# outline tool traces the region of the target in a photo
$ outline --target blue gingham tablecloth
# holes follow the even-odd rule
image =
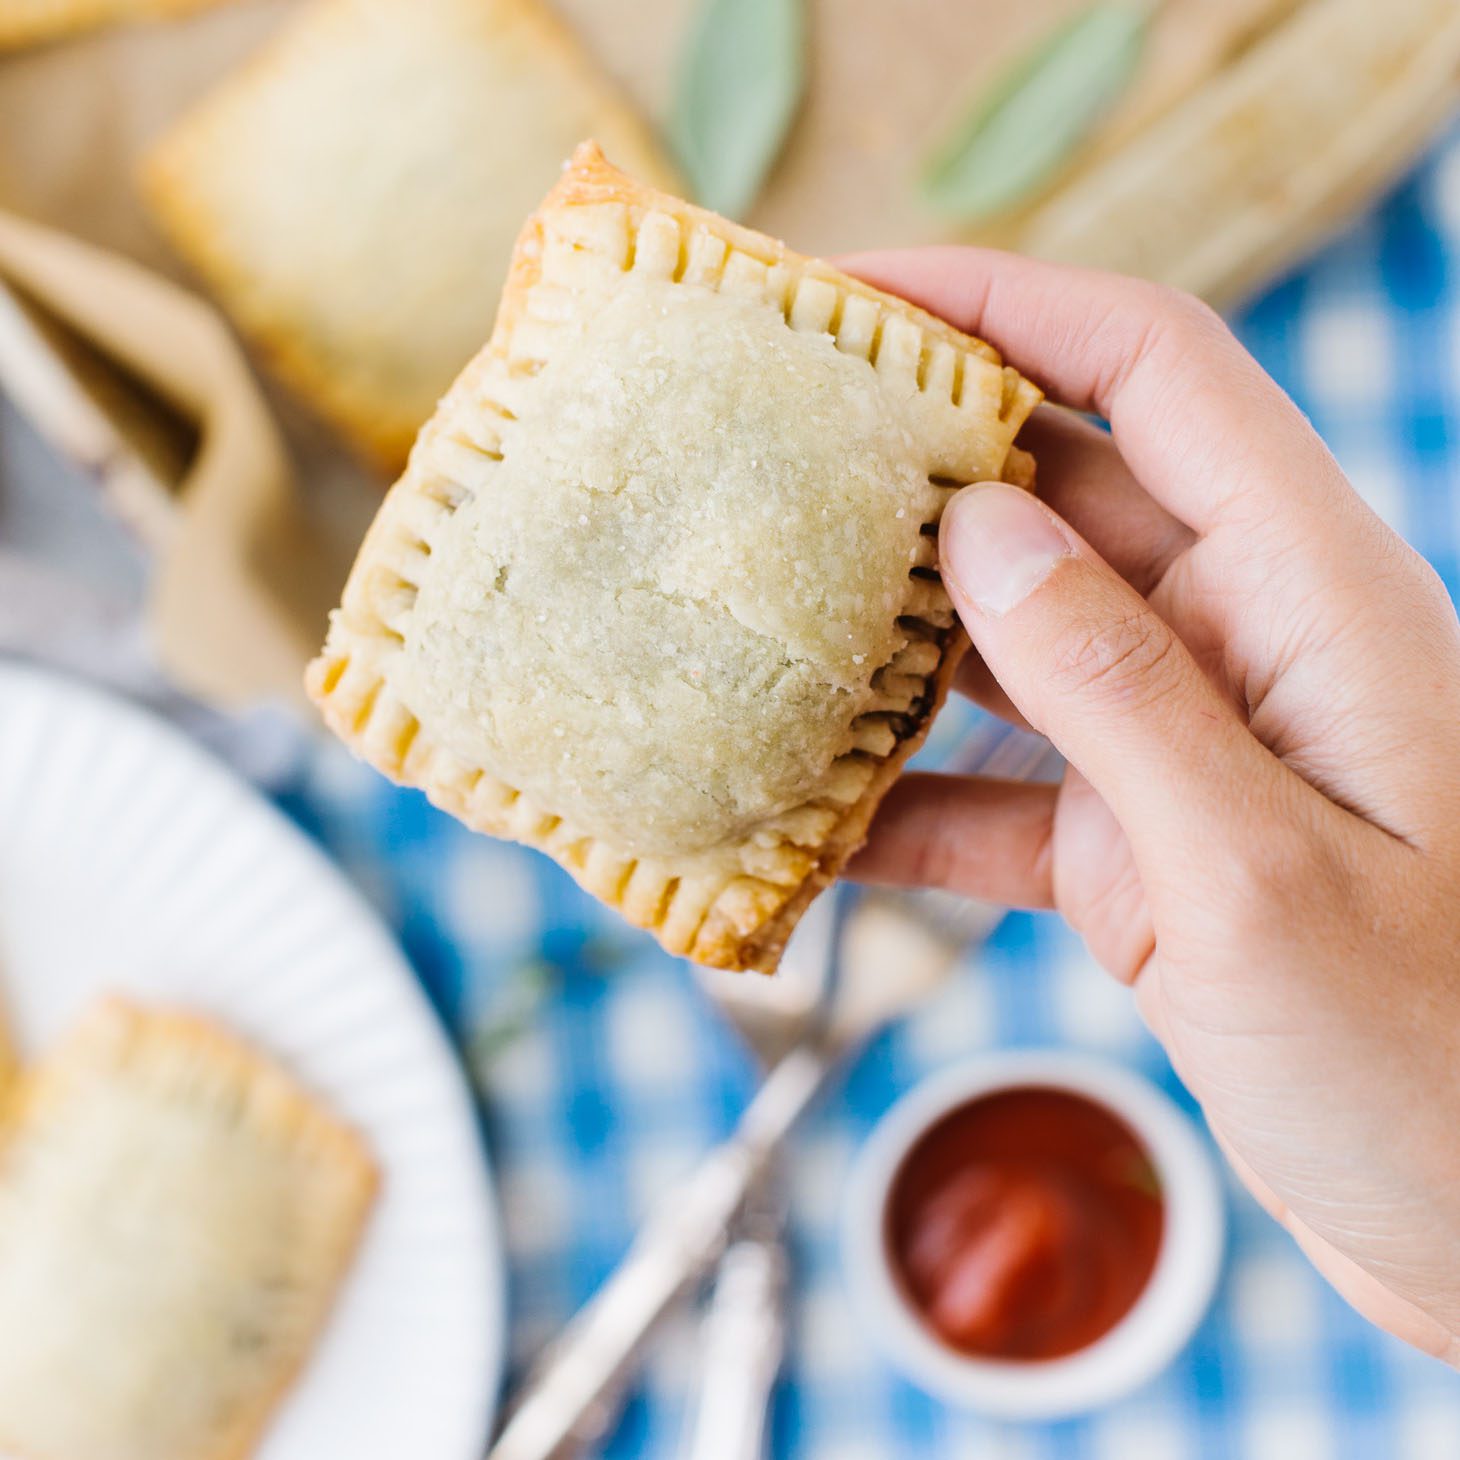
[[[1189,1347],[1166,1372],[1129,1399],[1088,1417],[1047,1426],[1006,1426],[946,1409],[890,1372],[853,1316],[839,1264],[837,1220],[849,1163],[871,1126],[896,1098],[929,1071],[978,1050],[1030,1045],[1071,1046],[1128,1062],[1194,1110],[1130,1003],[1054,917],[1013,915],[933,1003],[871,1044],[797,1133],[788,1160],[793,1289],[787,1362],[774,1404],[771,1453],[842,1460],[905,1455],[1031,1460],[1040,1457],[1284,1460],[1437,1460],[1460,1455],[1460,1377],[1371,1329],[1316,1277],[1289,1239],[1229,1180],[1230,1246],[1216,1302]],[[446,1024],[464,1037],[485,1022],[501,1034],[479,1080],[506,1224],[514,1370],[520,1368],[608,1274],[651,1205],[732,1123],[754,1080],[751,1063],[701,999],[684,969],[602,910],[544,858],[472,834],[323,745],[309,753],[278,799],[337,858],[393,926]],[[1239,334],[1314,420],[1368,500],[1436,564],[1454,593],[1460,585],[1460,138],[1456,131],[1371,215],[1234,319]],[[694,1347],[686,1317],[667,1330],[604,1453],[616,1457],[674,1456],[682,1445]]]

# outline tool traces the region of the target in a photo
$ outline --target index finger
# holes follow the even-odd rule
[[[989,341],[1058,402],[1108,418],[1121,453],[1143,487],[1174,516],[1200,533],[1232,517],[1234,506],[1251,506],[1257,519],[1300,513],[1307,521],[1349,490],[1337,465],[1304,416],[1209,308],[1191,296],[1135,278],[1056,265],[990,249],[946,246],[853,255],[838,262],[849,271]]]

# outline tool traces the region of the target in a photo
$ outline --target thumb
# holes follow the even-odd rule
[[[964,488],[947,505],[940,529],[940,568],[945,585],[981,657],[1021,712],[1074,764],[1112,809],[1140,858],[1143,850],[1163,856],[1190,842],[1192,829],[1231,825],[1237,805],[1250,803],[1253,777],[1278,777],[1282,768],[1261,746],[1165,621],[1066,524],[1030,494],[1001,482]]]

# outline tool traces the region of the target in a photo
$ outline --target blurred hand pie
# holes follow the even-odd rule
[[[90,1011],[58,1049],[23,1075],[0,1146],[0,1448],[29,1460],[229,1460],[249,1454],[276,1401],[308,1357],[356,1245],[376,1187],[375,1167],[359,1140],[274,1065],[208,1023],[179,1013],[145,1011],[113,999]]]
[[[552,182],[573,145],[584,135],[597,134],[632,167],[661,182],[672,178],[648,131],[555,16],[536,0],[311,0],[269,47],[184,118],[151,153],[143,173],[146,192],[166,230],[288,382],[368,455],[398,471],[417,431],[488,331],[520,221]]]

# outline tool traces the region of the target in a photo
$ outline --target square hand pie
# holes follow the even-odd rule
[[[249,1454],[276,1401],[302,1364],[318,1334],[360,1232],[375,1190],[374,1166],[358,1139],[266,1060],[202,1020],[108,1000],[90,1011],[56,1051],[23,1078],[0,1155],[0,1450],[40,1460],[228,1460]]]
[[[965,644],[935,566],[936,524],[952,488],[1005,474],[1028,484],[1030,463],[1011,443],[1039,393],[983,343],[783,245],[630,180],[585,144],[524,230],[490,341],[445,397],[368,533],[308,685],[331,727],[362,757],[479,829],[540,848],[669,949],[708,964],[771,970],[801,910],[862,842],[877,803],[926,731]]]
[[[267,51],[209,97],[156,146],[144,169],[145,188],[162,224],[285,378],[371,457],[398,471],[419,428],[488,332],[520,222],[550,185],[577,140],[595,132],[634,168],[667,183],[671,176],[649,133],[560,22],[535,0],[314,0],[289,22]]]

